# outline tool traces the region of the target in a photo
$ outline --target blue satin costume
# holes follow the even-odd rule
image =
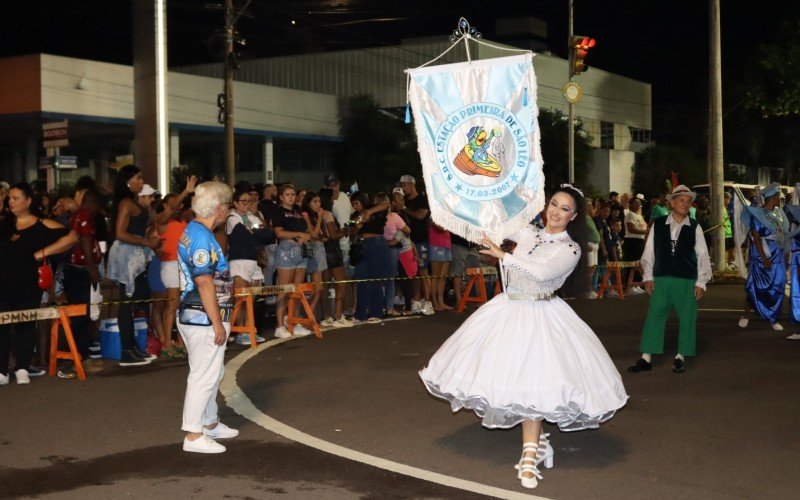
[[[759,315],[773,324],[778,322],[780,315],[785,291],[786,279],[786,266],[784,246],[778,233],[788,234],[788,221],[786,215],[778,208],[783,224],[780,230],[766,218],[763,208],[755,207],[748,207],[751,231],[756,231],[769,249],[767,255],[772,264],[770,268],[765,267],[751,234],[749,238],[749,273],[745,284],[745,288],[750,304]]]
[[[792,229],[791,236],[790,280],[790,287],[791,317],[794,322],[800,323],[800,276],[797,275],[800,273],[800,205],[786,205],[785,210]]]

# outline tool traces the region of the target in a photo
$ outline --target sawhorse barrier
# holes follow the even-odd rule
[[[313,284],[309,283],[286,285],[238,288],[235,292],[235,298],[234,307],[231,313],[231,333],[245,333],[249,335],[251,348],[257,347],[256,337],[257,331],[254,314],[254,297],[258,295],[272,295],[289,294],[288,299],[287,311],[288,320],[285,326],[289,332],[293,333],[294,326],[300,324],[313,331],[317,338],[322,338],[321,331],[305,295],[306,292],[313,292]],[[241,311],[244,311],[244,323],[239,320]],[[302,310],[307,316],[304,318],[299,315]]]
[[[83,304],[6,312],[0,313],[0,324],[7,324],[46,320],[51,320],[49,376],[56,376],[56,364],[58,359],[69,359],[73,361],[79,380],[86,380],[86,375],[83,367],[81,355],[78,351],[70,325],[69,317],[87,315],[87,304]],[[63,328],[69,351],[58,351],[59,330]]]
[[[640,286],[641,282],[634,282],[634,274],[637,269],[641,270],[640,261],[630,261],[626,262],[620,261],[608,261],[603,275],[602,280],[597,292],[598,298],[604,298],[607,289],[612,288],[617,291],[620,300],[624,300],[625,290],[629,290],[631,286]],[[631,272],[629,273],[627,285],[623,290],[621,271],[624,268],[630,268]],[[611,285],[608,284],[613,273],[615,283]]]
[[[470,268],[466,269],[466,274],[470,278],[459,300],[457,311],[460,313],[465,310],[467,303],[476,303],[483,304],[488,301],[486,285],[485,275],[497,275],[497,270],[493,267],[482,267],[478,268]],[[501,286],[499,278],[495,285],[494,295],[501,293]],[[474,287],[477,287],[477,296],[470,296]]]
[[[0,324],[7,324],[29,322],[43,320],[51,320],[49,375],[56,376],[56,364],[58,359],[69,359],[73,361],[79,380],[85,380],[86,376],[83,366],[81,356],[77,348],[70,324],[69,317],[87,315],[87,304],[82,304],[36,309],[4,312],[0,313]],[[58,350],[59,331],[63,328],[69,351],[62,351]]]

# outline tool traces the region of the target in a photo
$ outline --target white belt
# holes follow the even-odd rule
[[[539,301],[550,300],[556,297],[555,292],[536,294],[530,294],[511,292],[513,293],[506,293],[508,299],[513,300],[528,300]]]

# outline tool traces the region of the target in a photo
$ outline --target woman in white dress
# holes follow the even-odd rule
[[[542,430],[542,419],[558,424],[561,430],[570,431],[596,428],[611,417],[628,399],[619,373],[596,335],[557,294],[574,297],[586,297],[586,254],[580,250],[586,247],[585,201],[581,192],[570,185],[562,185],[546,207],[546,227],[528,226],[510,238],[518,243],[512,254],[505,252],[486,238],[483,243],[489,248],[481,252],[499,258],[506,273],[506,290],[481,307],[443,344],[419,375],[432,395],[449,401],[454,412],[464,408],[474,410],[487,428],[510,428],[522,423],[523,453],[517,466],[519,478],[523,487],[535,489],[541,476],[538,466],[542,461],[549,469],[553,463],[553,449]]]

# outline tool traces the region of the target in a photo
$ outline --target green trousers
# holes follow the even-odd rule
[[[640,349],[642,353],[663,354],[664,342],[665,324],[671,310],[675,309],[679,322],[679,329],[678,352],[686,356],[694,356],[696,352],[696,323],[698,306],[697,301],[694,297],[695,280],[668,276],[654,277],[654,290],[650,299],[647,317],[643,328]]]

